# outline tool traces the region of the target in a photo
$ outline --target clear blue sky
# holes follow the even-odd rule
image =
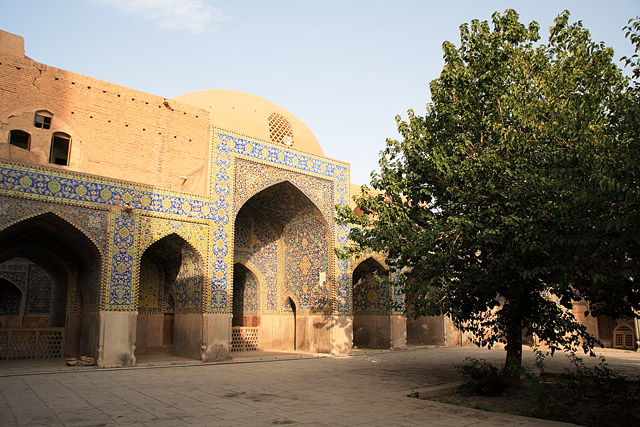
[[[493,12],[512,8],[519,11],[522,23],[536,20],[545,31],[561,11],[568,8],[573,20],[582,20],[596,41],[603,41],[615,49],[617,58],[633,52],[621,29],[628,19],[640,14],[640,0],[604,1],[537,1],[315,0],[259,0],[249,1],[187,0],[0,0],[0,29],[24,36],[26,54],[36,61],[168,98],[203,89],[232,89],[251,93],[268,99],[286,108],[306,123],[319,140],[327,156],[352,163],[351,181],[359,184],[368,183],[387,138],[397,136],[394,117],[412,109],[422,115],[429,98],[428,83],[438,76],[443,64],[441,46],[446,39],[458,45],[460,24],[475,18],[488,20]]]

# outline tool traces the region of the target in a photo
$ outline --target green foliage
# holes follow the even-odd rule
[[[640,117],[640,86],[625,78],[613,59],[613,50],[601,43],[595,43],[580,22],[570,23],[568,11],[557,16],[546,44],[539,44],[538,23],[522,24],[514,10],[493,14],[491,23],[475,20],[460,27],[460,47],[446,41],[443,46],[445,64],[439,77],[430,84],[431,100],[423,117],[409,110],[407,122],[397,118],[401,140],[388,140],[380,160],[380,173],[371,175],[374,192],[365,191],[356,201],[365,215],[357,216],[347,208],[338,209],[339,223],[353,225],[350,235],[353,245],[340,252],[346,258],[367,248],[386,253],[390,268],[398,273],[414,315],[448,314],[461,329],[475,333],[477,345],[492,347],[498,341],[506,342],[507,355],[520,363],[522,330],[526,328],[554,349],[591,349],[595,342],[567,309],[577,300],[589,300],[592,314],[627,315],[640,308],[640,272],[640,155],[638,136]],[[629,22],[628,34],[636,49],[640,45],[638,20]],[[636,72],[639,66],[636,58],[627,61]]]
[[[474,395],[495,396],[503,394],[506,384],[498,368],[484,360],[466,357],[464,365],[457,365],[456,368],[463,378],[465,382],[460,388],[460,392],[465,395]]]

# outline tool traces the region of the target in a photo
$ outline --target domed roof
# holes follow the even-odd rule
[[[304,152],[324,156],[323,150],[314,135],[304,123],[291,113],[278,105],[260,97],[239,91],[227,90],[205,90],[178,96],[174,100],[201,108],[209,112],[211,123],[214,127],[235,132],[258,139],[272,142]]]

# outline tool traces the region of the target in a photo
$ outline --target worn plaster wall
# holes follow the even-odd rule
[[[179,356],[195,359],[200,359],[202,355],[202,345],[203,321],[202,314],[182,314],[176,313],[173,336],[174,346],[174,353]]]
[[[353,321],[353,345],[357,348],[371,348],[375,349],[390,348],[391,339],[390,322],[390,315],[368,315],[364,316],[356,315]]]
[[[449,318],[445,316],[422,316],[415,319],[410,316],[407,319],[407,341],[408,345],[425,345],[456,346],[465,345],[467,341]]]

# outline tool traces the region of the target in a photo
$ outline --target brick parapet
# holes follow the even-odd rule
[[[210,158],[209,115],[204,110],[161,97],[42,64],[29,58],[6,54],[0,55],[0,158],[44,165],[48,165],[51,133],[56,131],[65,132],[72,137],[71,157],[68,169],[76,171],[132,181],[167,189],[178,190],[205,195],[208,187],[208,166]],[[19,129],[31,133],[32,141],[30,152],[7,144],[11,129]],[[46,110],[53,114],[52,127],[49,131],[33,127],[33,116],[36,110]]]

